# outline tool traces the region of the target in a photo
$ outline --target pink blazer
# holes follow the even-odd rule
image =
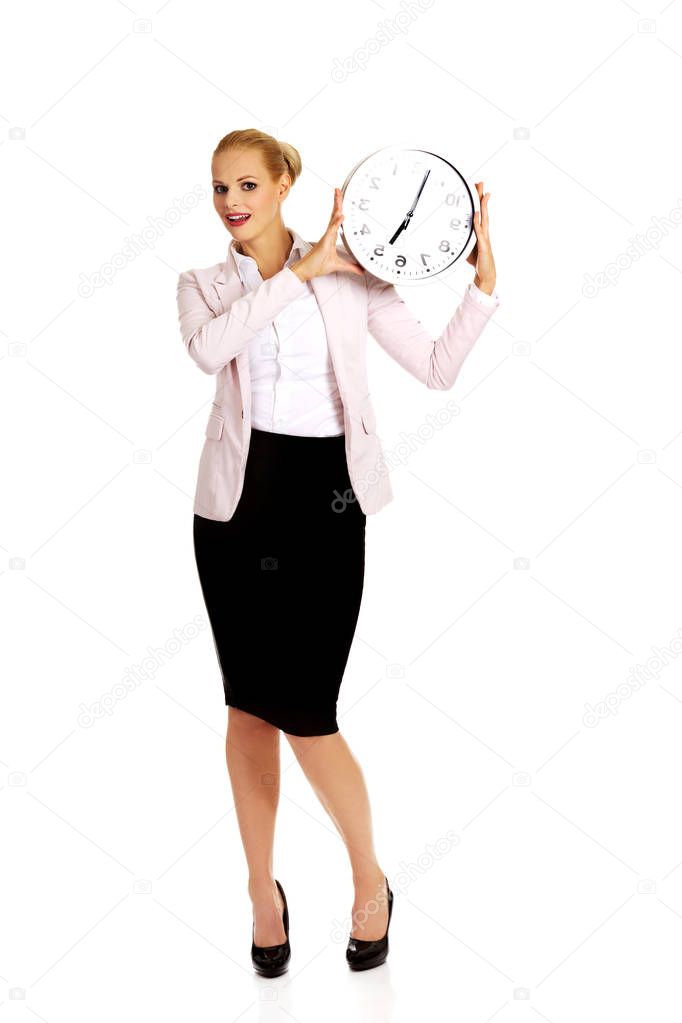
[[[465,358],[500,303],[482,305],[467,292],[440,336],[435,340],[410,311],[394,287],[367,272],[362,276],[339,272],[312,278],[311,283],[325,325],[330,355],[343,407],[347,466],[353,490],[364,514],[376,513],[394,498],[368,386],[366,359],[367,331],[391,357],[430,389],[447,390],[453,386]],[[251,393],[248,349],[251,338],[308,287],[287,266],[254,291],[245,294],[232,256],[225,262],[181,273],[176,287],[180,330],[186,350],[202,371],[216,376],[216,388],[199,463],[193,512],[214,521],[227,521],[234,515],[242,490],[251,429]],[[354,494],[340,494],[336,507],[341,511]],[[349,257],[341,243],[336,247],[343,259]],[[303,241],[304,254],[313,244]]]

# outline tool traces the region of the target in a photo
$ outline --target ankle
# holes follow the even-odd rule
[[[360,866],[357,865],[352,868],[352,876],[355,885],[370,883],[375,881],[384,879],[385,874],[378,862],[372,863],[365,863]]]
[[[256,877],[250,877],[247,886],[249,895],[252,900],[270,897],[276,890],[275,879],[271,876],[265,875],[261,875]]]

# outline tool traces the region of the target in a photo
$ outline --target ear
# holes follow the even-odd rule
[[[292,186],[290,173],[284,172],[280,179],[280,189],[279,191],[281,201],[287,196]]]

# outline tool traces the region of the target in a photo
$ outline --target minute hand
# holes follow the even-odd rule
[[[430,173],[430,168],[425,173],[412,205],[408,211],[405,218],[388,242],[392,245],[399,236],[407,227],[416,207],[427,180]]]

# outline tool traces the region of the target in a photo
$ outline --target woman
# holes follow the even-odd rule
[[[216,375],[216,392],[200,463],[193,527],[197,568],[221,670],[228,713],[226,757],[248,869],[248,891],[253,904],[252,963],[259,973],[272,977],[287,970],[290,956],[287,897],[273,874],[273,841],[279,793],[279,736],[283,730],[302,769],[347,846],[354,885],[353,922],[345,957],[351,969],[369,969],[386,960],[393,895],[374,848],[369,800],[361,768],[338,729],[335,705],[355,630],[363,590],[366,513],[377,511],[391,496],[363,371],[367,328],[398,361],[430,387],[450,388],[465,356],[499,302],[488,234],[487,195],[477,183],[481,208],[474,221],[477,243],[469,258],[477,276],[441,337],[433,342],[393,289],[345,256],[336,236],[343,219],[341,190],[336,189],[329,227],[313,246],[282,222],[282,204],[303,167],[296,149],[252,128],[230,133],[221,140],[212,157],[214,208],[232,237],[226,261],[208,269],[182,272],[178,284],[179,325],[188,352],[203,371]]]

